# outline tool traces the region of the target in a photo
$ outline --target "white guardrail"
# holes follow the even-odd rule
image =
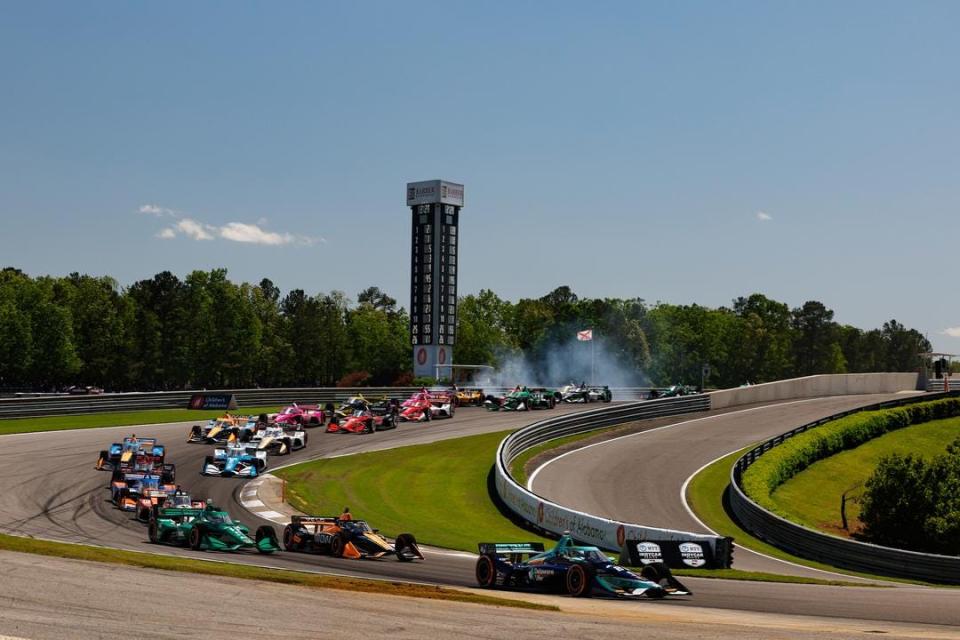
[[[661,541],[692,542],[708,546],[713,556],[728,559],[725,563],[729,567],[730,538],[646,526],[604,518],[568,508],[539,496],[520,485],[510,474],[511,463],[524,452],[549,440],[633,421],[710,410],[709,395],[700,395],[636,402],[543,420],[514,432],[501,442],[496,455],[495,472],[495,486],[497,494],[504,505],[528,524],[550,534],[559,535],[569,531],[575,539],[609,551],[623,551],[626,542],[652,540]]]

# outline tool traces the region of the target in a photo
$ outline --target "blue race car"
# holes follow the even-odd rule
[[[214,449],[214,456],[207,456],[200,471],[202,475],[234,477],[256,477],[266,468],[267,460],[267,450],[258,450],[257,445],[245,445],[237,443],[231,443],[227,447]]]
[[[662,598],[668,595],[691,595],[689,591],[673,577],[667,566],[661,563],[645,565],[639,575],[614,563],[596,546],[577,546],[569,535],[564,535],[551,550],[545,551],[542,543],[480,543],[479,548],[480,555],[476,565],[476,579],[480,586],[490,588],[539,589],[564,593],[577,597],[587,597],[595,593],[625,598]]]
[[[164,461],[165,449],[163,445],[158,444],[156,438],[138,438],[134,435],[124,438],[122,442],[111,444],[108,450],[101,450],[95,467],[99,470],[112,470],[133,462],[137,458],[148,458],[157,464],[162,465]]]

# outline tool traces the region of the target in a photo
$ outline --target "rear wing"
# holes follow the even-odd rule
[[[290,516],[290,524],[329,524],[340,519],[335,516]]]
[[[518,561],[520,557],[533,555],[544,552],[545,549],[543,543],[537,542],[527,542],[523,543],[478,543],[479,555],[494,555],[500,557],[513,557],[514,561]]]
[[[195,517],[199,516],[205,509],[199,508],[171,507],[161,507],[158,511],[158,516],[165,518],[173,518],[190,516]]]

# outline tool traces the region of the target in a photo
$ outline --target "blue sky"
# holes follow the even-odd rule
[[[795,306],[816,298],[835,310],[839,321],[871,329],[892,317],[923,330],[938,349],[960,352],[960,299],[946,277],[955,253],[960,195],[960,85],[957,81],[959,3],[951,2],[742,2],[472,3],[447,1],[324,3],[5,3],[0,29],[0,221],[0,262],[35,274],[81,272],[112,275],[124,285],[166,269],[179,273],[224,266],[237,281],[269,277],[283,289],[358,291],[374,283],[407,303],[408,214],[403,202],[406,181],[439,178],[466,183],[467,206],[461,219],[461,293],[491,288],[507,298],[538,296],[564,283],[583,296],[638,296],[653,301],[720,305],[756,290]]]

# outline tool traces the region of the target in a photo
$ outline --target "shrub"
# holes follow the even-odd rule
[[[413,386],[414,377],[412,372],[407,371],[400,374],[395,378],[390,386],[405,387]]]
[[[411,386],[425,387],[429,387],[437,385],[437,381],[435,378],[427,376],[414,377],[411,382]]]
[[[960,415],[960,398],[948,398],[939,400],[883,410],[857,413],[832,421],[791,438],[759,458],[743,475],[743,487],[748,495],[767,510],[777,511],[770,496],[778,487],[815,462],[845,450],[854,448],[867,441],[889,432],[911,425]]]
[[[864,523],[864,535],[870,541],[878,544],[914,550],[953,555],[960,555],[960,438],[947,448],[947,453],[928,461],[911,455],[903,456],[896,454],[882,458],[871,476],[866,482],[861,504],[860,520]]]

